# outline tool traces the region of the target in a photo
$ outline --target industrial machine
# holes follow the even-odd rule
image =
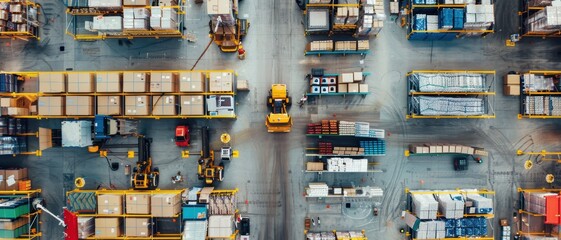
[[[131,177],[131,187],[136,190],[140,190],[153,189],[157,188],[159,181],[159,168],[152,168],[152,163],[150,147],[151,145],[151,139],[148,139],[142,136],[138,137],[138,160],[135,167],[133,169]]]
[[[137,129],[138,121],[123,119],[114,119],[110,116],[104,115],[96,115],[94,118],[94,138],[97,140],[108,139],[114,135],[132,135],[137,133]]]
[[[292,104],[292,100],[288,93],[287,89],[285,84],[273,84],[268,97],[267,105],[271,108],[271,112],[267,115],[265,123],[269,132],[290,132],[292,125],[292,119],[288,113],[287,108]]]
[[[227,146],[222,148],[220,152],[220,162],[217,166],[214,151],[210,149],[209,128],[206,126],[202,128],[202,147],[201,156],[198,162],[198,169],[197,173],[200,180],[204,179],[206,184],[210,185],[217,181],[223,181],[224,177],[224,161],[228,161],[232,159],[233,153],[231,147]]]
[[[181,147],[188,147],[190,144],[190,140],[189,127],[185,125],[178,125],[180,126],[176,126],[175,135],[175,142],[176,146]]]
[[[210,37],[220,48],[224,52],[236,52],[240,46],[242,38],[246,35],[250,25],[247,19],[238,18],[238,0],[208,0],[207,5],[207,12],[211,18],[209,23],[210,31]]]

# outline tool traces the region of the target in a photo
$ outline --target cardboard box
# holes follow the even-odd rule
[[[324,170],[324,166],[323,162],[307,162],[306,165],[307,166],[306,169],[308,171],[322,171]]]
[[[123,5],[126,6],[149,6],[150,4],[149,0],[123,0]]]
[[[95,218],[95,234],[96,238],[103,237],[117,237],[121,236],[121,223],[119,218]]]
[[[176,90],[175,85],[176,87],[175,75],[170,72],[153,72],[150,77],[150,91],[153,92],[175,92]]]
[[[158,194],[152,195],[151,202],[151,214],[155,217],[172,217],[178,214],[181,210],[181,198],[180,194]]]
[[[200,96],[181,96],[181,115],[204,115],[204,98],[201,94]]]
[[[150,233],[149,228],[150,222],[149,218],[126,218],[125,221],[125,235],[128,237],[145,237],[150,236]]]
[[[203,73],[201,72],[181,72],[179,76],[180,86],[180,92],[204,92],[204,82],[205,84]]]
[[[148,97],[146,96],[125,96],[125,115],[148,115],[150,103]]]
[[[511,96],[518,96],[520,95],[521,87],[520,85],[504,85],[504,95]]]
[[[339,76],[339,83],[353,83],[354,76],[353,73],[344,73]]]
[[[97,114],[102,115],[120,115],[122,114],[121,101],[121,97],[119,96],[98,96],[97,99]]]
[[[154,115],[177,115],[176,106],[176,96],[152,96],[152,104],[153,108],[152,113]]]
[[[67,90],[68,92],[75,93],[89,93],[94,92],[94,87],[93,74],[89,73],[68,73]]]
[[[363,93],[367,93],[369,92],[368,88],[368,84],[359,84],[359,92]]]
[[[348,86],[348,92],[351,93],[355,93],[359,92],[359,84],[357,83],[349,83]]]
[[[73,116],[94,115],[93,112],[93,97],[91,96],[66,96],[66,115]]]
[[[363,81],[363,73],[361,72],[354,72],[353,75],[353,81]]]
[[[39,97],[38,100],[38,114],[41,115],[61,116],[64,115],[64,97],[56,96],[58,97]]]
[[[30,115],[29,113],[29,109],[27,108],[12,107],[8,107],[7,110],[7,115],[12,116],[25,116]]]
[[[9,169],[5,170],[5,175],[4,175],[6,180],[5,187],[6,190],[18,190],[18,181],[27,178],[27,168],[23,168],[19,169]]]
[[[231,72],[210,72],[209,77],[209,91],[212,92],[232,92],[233,90],[233,73]]]
[[[338,92],[344,93],[348,92],[348,85],[346,84],[338,84],[338,89],[337,87]]]
[[[116,72],[98,72],[96,75],[96,91],[99,92],[105,93],[110,92],[121,92],[121,81],[122,77],[120,73]]]
[[[126,213],[129,214],[150,214],[150,195],[148,194],[132,194],[126,196]]]
[[[143,72],[125,72],[123,75],[123,91],[126,92],[147,92],[149,79],[150,74],[149,76],[147,73]]]
[[[0,190],[6,190],[6,174],[5,170],[0,170]]]
[[[13,220],[5,219],[5,221],[0,221],[0,229],[5,230],[14,230],[28,224],[28,219],[25,217],[21,217]]]
[[[61,93],[66,91],[65,84],[65,77],[64,73],[53,73],[43,72],[39,74],[38,80],[39,84],[39,92],[48,93]]]
[[[80,239],[84,239],[95,234],[95,219],[92,217],[78,217],[78,238]]]
[[[207,14],[211,15],[220,14],[230,14],[232,10],[231,4],[231,0],[207,0]]]
[[[504,85],[520,85],[520,75],[513,74],[509,74],[504,76]]]
[[[123,196],[121,195],[107,194],[100,194],[102,195],[98,195],[98,214],[107,215],[119,215],[123,213],[123,204]]]
[[[6,98],[0,98],[0,107],[16,107],[17,105],[17,100],[14,98],[4,97]]]

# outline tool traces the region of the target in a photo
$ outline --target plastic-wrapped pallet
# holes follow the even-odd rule
[[[427,30],[426,24],[427,22],[427,15],[425,14],[416,14],[414,15],[415,19],[414,29],[416,30],[423,31]]]
[[[420,114],[429,116],[442,115],[448,115],[446,116],[455,115],[468,116],[479,115],[483,115],[485,111],[483,100],[478,98],[463,98],[441,97],[434,97],[423,96],[416,98],[419,102]]]
[[[462,190],[466,192],[466,200],[472,201],[473,202],[473,206],[477,208],[476,212],[482,214],[493,213],[493,200],[489,198],[483,196],[479,194],[473,192],[477,192],[477,190],[472,189],[468,189],[466,190]]]
[[[352,136],[354,136],[356,131],[355,122],[341,121],[339,121],[339,125],[338,129],[339,131],[339,135]]]
[[[459,74],[455,73],[451,74],[445,73],[431,74],[422,73],[416,74],[410,76],[410,80],[418,83],[419,88],[418,88],[420,92],[481,92],[486,90],[485,83],[486,75],[480,74]]]
[[[382,139],[385,138],[385,130],[383,129],[370,129],[369,132],[369,137],[374,138],[378,138]]]
[[[426,194],[414,194],[414,192],[410,192],[412,193],[413,207],[415,215],[420,219],[436,219],[437,215],[438,207],[438,203],[434,198],[432,195]]]
[[[308,184],[307,195],[311,197],[321,197],[328,196],[328,190],[329,188],[326,183],[318,182],[312,182]]]
[[[441,29],[452,29],[453,27],[453,22],[454,12],[452,8],[444,8],[440,11],[439,16],[439,24]]]
[[[355,136],[365,136],[365,137],[369,136],[369,127],[370,127],[369,123],[361,122],[357,122],[353,125],[355,125]]]
[[[525,192],[524,195],[524,206],[526,211],[538,214],[545,214],[546,212],[546,197],[549,196],[555,196],[559,195],[555,193],[550,193],[530,192],[531,193]]]

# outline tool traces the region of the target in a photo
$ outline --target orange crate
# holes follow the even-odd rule
[[[20,191],[24,191],[31,190],[31,180],[20,180],[18,183],[18,190]]]

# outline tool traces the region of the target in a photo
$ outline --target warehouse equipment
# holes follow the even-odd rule
[[[493,234],[490,219],[494,218],[493,209],[493,199],[490,197],[495,194],[494,191],[470,189],[442,190],[412,190],[406,189],[407,199],[407,211],[403,218],[408,227],[406,235],[410,239],[435,239],[454,238],[461,239],[465,238],[492,239]]]
[[[432,118],[436,119],[445,118],[495,118],[494,107],[494,92],[495,71],[481,71],[441,70],[433,71],[415,70],[407,74],[407,89],[408,109],[407,118]]]
[[[94,135],[94,139],[99,140],[108,139],[115,135],[133,135],[137,134],[138,122],[133,120],[125,119],[115,119],[110,116],[104,115],[95,115],[94,120],[94,128],[95,130]]]
[[[180,125],[176,127],[175,132],[175,142],[176,146],[181,147],[188,147],[190,144],[190,140],[189,127],[186,125]]]
[[[518,188],[518,199],[517,210],[519,221],[514,222],[518,225],[515,228],[516,234],[526,238],[539,239],[538,236],[549,237],[555,237],[559,235],[555,230],[561,222],[559,203],[561,198],[559,195],[560,189],[526,189]]]
[[[368,40],[347,41],[320,40],[322,41],[312,41],[307,43],[305,50],[305,56],[316,55],[319,57],[322,55],[352,55],[356,54],[364,56],[370,53],[370,44]]]
[[[236,52],[241,46],[241,40],[247,33],[250,25],[247,19],[241,18],[238,15],[238,0],[209,0],[207,3],[207,13],[211,18],[209,23],[210,33],[210,37],[220,48],[224,52]]]
[[[512,74],[512,76],[517,76],[519,80],[520,102],[520,111],[518,117],[520,119],[525,118],[554,119],[561,118],[561,91],[561,86],[559,82],[561,79],[561,71],[528,71],[527,73],[519,74]]]
[[[292,100],[289,94],[285,84],[273,84],[269,93],[267,104],[271,109],[271,112],[267,115],[265,125],[267,126],[268,132],[290,132],[292,125],[292,119],[288,113],[287,108],[291,106]]]
[[[330,232],[310,232],[306,230],[305,230],[304,234],[305,234],[307,240],[321,240],[325,239],[336,240],[345,240],[349,239],[356,240],[366,240],[368,239],[365,234],[365,230],[355,231],[346,231],[334,230]]]
[[[74,38],[74,40],[85,41],[92,41],[109,39],[160,38],[185,38],[184,33],[185,27],[183,23],[185,18],[185,5],[186,1],[182,0],[174,1],[156,1],[154,6],[148,0],[130,1],[83,1],[65,0],[66,10],[66,33]]]
[[[320,74],[309,74],[310,77],[306,79],[309,83],[309,89],[306,94],[306,96],[341,96],[345,97],[347,95],[360,95],[364,96],[369,94],[368,84],[365,83],[365,77],[371,74],[370,73],[364,72],[352,72],[337,74],[323,73],[323,68]]]
[[[227,161],[231,160],[233,156],[233,152],[229,146],[224,147],[221,149],[220,162],[216,166],[216,160],[214,151],[210,149],[209,128],[206,126],[201,129],[202,143],[202,147],[201,156],[198,162],[198,166],[197,175],[200,180],[204,179],[206,184],[211,185],[217,181],[221,182],[224,178],[224,162],[222,161]]]
[[[231,119],[236,118],[235,109],[236,102],[235,95],[235,86],[237,75],[233,70],[172,70],[154,71],[150,70],[126,71],[73,71],[51,72],[12,72],[0,74],[0,95],[3,101],[14,98],[25,103],[22,107],[13,106],[14,118],[45,119],[53,118],[76,119],[92,119],[97,115],[106,115],[116,119],[136,119],[140,118],[157,119],[166,119],[170,118],[181,119],[189,118],[222,119]],[[22,89],[22,81],[38,87]]]
[[[383,191],[381,188],[377,187],[363,186],[365,187],[332,187],[328,186],[325,182],[310,182],[305,189],[305,197],[308,198],[379,198],[383,197]]]
[[[40,30],[40,25],[39,18],[41,10],[41,5],[33,1],[28,0],[24,1],[16,0],[1,1],[5,4],[0,5],[0,38],[18,39],[26,41],[33,39],[40,40],[39,34]]]
[[[402,4],[402,12],[407,14],[406,26],[407,32],[407,39],[412,40],[425,40],[429,41],[436,40],[451,40],[462,37],[483,37],[494,32],[495,19],[494,8],[494,1],[483,1],[445,0],[441,1],[433,0],[407,0],[406,4]]]
[[[2,195],[2,203],[0,206],[0,218],[3,224],[3,227],[0,231],[0,239],[40,239],[42,234],[40,230],[40,220],[42,211],[34,206],[35,199],[39,199],[41,194],[41,189],[33,190],[20,191],[16,190],[4,190],[0,191],[0,195]]]
[[[519,37],[538,37],[540,38],[561,37],[561,25],[555,19],[561,17],[559,10],[560,8],[559,1],[545,0],[539,1],[523,0],[519,6],[518,14],[520,23]]]
[[[131,187],[134,189],[154,189],[158,187],[159,181],[159,168],[152,168],[151,147],[151,139],[147,139],[141,135],[138,139],[138,160],[135,167],[133,168],[133,172],[131,178]]]

